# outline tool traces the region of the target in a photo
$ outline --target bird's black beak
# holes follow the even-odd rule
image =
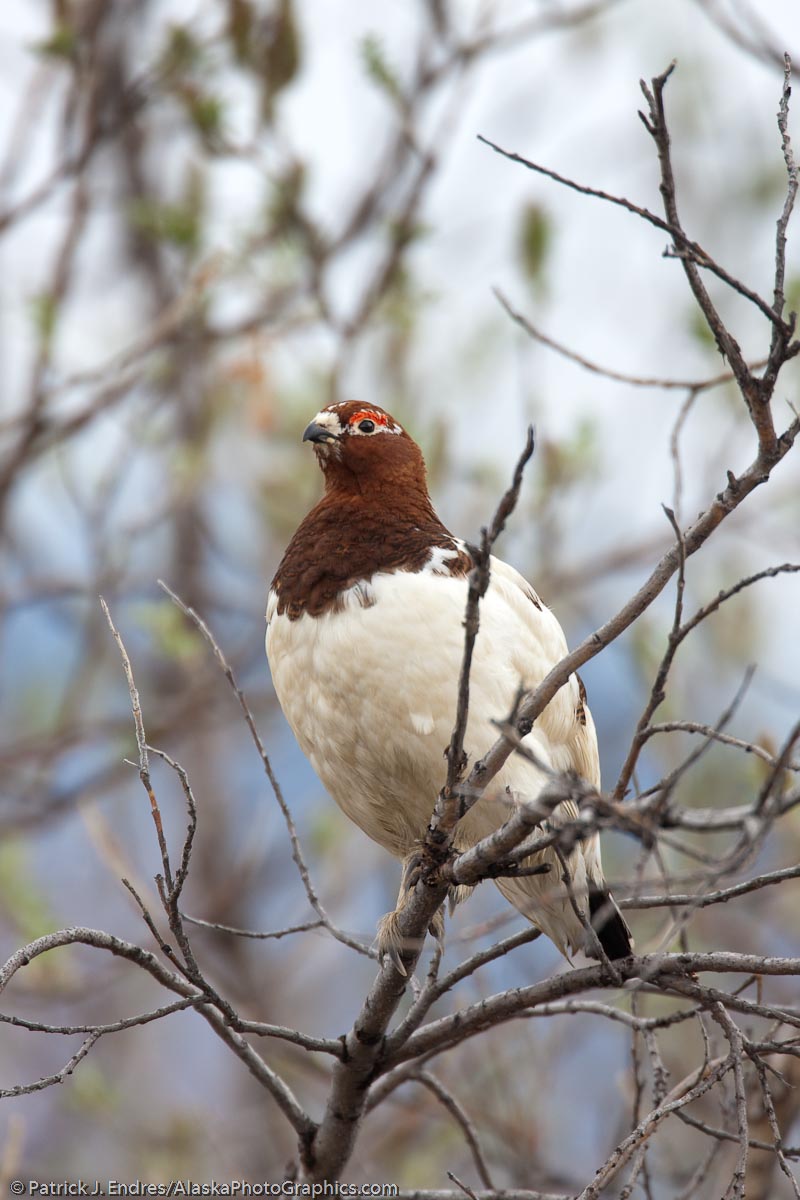
[[[335,435],[330,430],[315,422],[311,422],[306,428],[303,434],[302,442],[310,441],[316,443],[325,443],[337,440]]]

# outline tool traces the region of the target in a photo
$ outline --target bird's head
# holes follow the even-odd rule
[[[395,418],[378,406],[349,401],[329,405],[318,413],[305,429],[302,440],[312,442],[320,466],[325,476],[326,490],[347,490],[361,493],[393,486],[426,490],[424,461],[420,449]]]

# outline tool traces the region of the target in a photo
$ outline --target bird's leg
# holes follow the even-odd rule
[[[438,944],[440,953],[444,954],[445,944],[445,922],[444,909],[440,907],[434,915],[429,925],[429,933],[434,937]]]
[[[399,933],[398,924],[402,913],[422,873],[424,859],[421,847],[417,847],[404,859],[401,881],[396,908],[379,920],[376,943],[380,959],[388,957],[401,975],[407,975],[407,971],[402,959],[402,952],[411,948],[408,941]],[[436,939],[443,951],[444,947],[444,914],[440,908],[431,920],[428,930]]]
[[[450,888],[448,892],[448,910],[451,918],[454,914],[457,906],[465,900],[472,894],[474,887],[469,885],[457,885]]]

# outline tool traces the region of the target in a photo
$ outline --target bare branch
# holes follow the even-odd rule
[[[627,384],[635,387],[685,391],[698,394],[736,380],[732,370],[702,380],[683,380],[653,376],[641,376],[623,372],[600,365],[564,345],[542,331],[527,317],[515,309],[499,288],[494,287],[492,291],[500,304],[514,322],[534,339],[585,370],[613,381]],[[767,359],[753,365],[752,370],[766,366]]]
[[[405,990],[407,981],[418,959],[425,930],[446,896],[446,884],[414,888],[407,903],[398,913],[398,933],[405,948],[403,957],[408,975],[401,975],[392,962],[386,959],[368,994],[352,1028],[343,1040],[344,1050],[342,1061],[335,1065],[325,1113],[316,1133],[303,1147],[304,1167],[310,1183],[337,1177],[350,1155],[365,1108],[369,1085],[383,1056],[383,1038]]]
[[[779,47],[768,32],[766,25],[759,20],[758,13],[745,5],[736,5],[736,16],[730,16],[718,5],[717,0],[695,0],[696,5],[721,32],[735,45],[761,62],[769,66],[783,66],[784,56]]]
[[[0,1013],[0,1022],[31,1031],[61,1035],[72,1035],[80,1033],[94,1033],[101,1035],[115,1032],[156,1021],[167,1015],[195,1006],[203,998],[194,996],[181,999],[155,1009],[113,1022],[101,1024],[53,1025],[29,1020],[17,1016]]]
[[[675,534],[678,557],[676,595],[673,622],[667,641],[667,645],[656,675],[647,704],[639,720],[631,746],[613,794],[615,799],[622,799],[626,792],[637,763],[640,752],[646,740],[646,732],[655,711],[665,699],[666,681],[681,639],[681,627],[685,581],[685,550],[683,536],[673,511],[665,507],[665,512]]]
[[[602,963],[586,968],[580,968],[537,984],[493,996],[459,1011],[455,1016],[440,1018],[424,1026],[387,1060],[387,1067],[423,1054],[438,1053],[500,1022],[525,1016],[527,1009],[593,988],[616,986]],[[644,980],[684,991],[693,998],[718,1000],[730,1008],[741,1004],[748,1011],[757,1011],[752,1004],[709,989],[698,989],[690,983],[689,976],[702,971],[766,975],[800,975],[800,958],[779,958],[719,951],[706,954],[698,953],[660,954],[619,961],[615,964],[623,980]]]
[[[454,795],[455,787],[461,779],[466,766],[464,743],[469,707],[469,683],[473,652],[479,626],[479,605],[488,588],[490,580],[492,548],[517,504],[525,467],[534,452],[535,440],[533,427],[529,427],[525,446],[517,462],[511,484],[498,505],[490,527],[481,529],[481,547],[470,547],[470,553],[474,564],[469,574],[467,603],[464,623],[465,631],[464,649],[459,678],[455,726],[447,750],[447,778],[435,810],[428,837],[430,843],[435,846],[448,842],[456,823],[465,812]]]
[[[209,645],[237,699],[287,828],[290,840],[293,858],[311,907],[334,938],[365,956],[375,958],[377,953],[337,928],[327,915],[314,889],[300,845],[294,820],[257,729],[247,701],[223,652],[208,626],[192,607],[185,603],[160,579],[159,585],[175,604],[195,625]]]
[[[609,1158],[596,1173],[592,1183],[579,1194],[576,1200],[597,1200],[605,1187],[628,1162],[636,1150],[650,1138],[665,1119],[708,1092],[732,1067],[732,1055],[712,1065],[698,1078],[695,1072],[695,1081],[685,1080],[675,1087],[666,1099],[643,1118],[637,1126],[615,1149]]]
[[[671,893],[664,896],[641,896],[617,899],[621,908],[671,907],[686,904],[699,908],[725,902],[768,886],[781,883],[786,880],[800,877],[800,866],[793,866],[763,874],[751,879],[727,888],[695,895],[686,895]]]
[[[788,1165],[787,1158],[792,1156],[790,1150],[783,1147],[783,1141],[772,1096],[767,1078],[767,1073],[765,1065],[753,1048],[751,1044],[747,1044],[747,1051],[755,1069],[761,1091],[763,1105],[774,1140],[773,1149],[777,1157],[782,1172],[789,1181],[794,1193],[796,1200],[800,1200],[800,1186],[794,1173]],[[749,1145],[753,1145],[753,1139],[749,1139]]]
[[[697,243],[690,240],[678,224],[672,224],[648,210],[622,197],[578,183],[552,170],[512,152],[507,151],[479,133],[478,139],[499,154],[510,160],[547,177],[562,185],[583,195],[600,199],[621,207],[671,235],[678,245],[686,251],[692,262],[708,270],[755,305],[771,323],[782,323],[765,300],[727,272]],[[800,351],[799,343],[792,356]]]
[[[142,968],[162,985],[184,997],[190,999],[216,1032],[242,1060],[251,1072],[270,1093],[298,1134],[307,1138],[315,1127],[287,1085],[246,1042],[241,1036],[228,1027],[225,1018],[208,1003],[207,998],[192,985],[165,967],[148,951],[105,932],[83,927],[73,927],[44,935],[16,951],[0,969],[0,994],[17,972],[41,954],[65,945],[82,944],[105,950]],[[92,1043],[101,1035],[92,1035]],[[85,1054],[92,1047],[87,1044]]]
[[[748,1149],[748,1130],[747,1101],[743,1070],[744,1049],[742,1035],[722,1004],[715,1004],[711,1009],[711,1017],[721,1025],[729,1042],[734,1078],[738,1132],[739,1152],[733,1177],[725,1195],[733,1200],[744,1200]]]
[[[782,318],[785,306],[785,271],[787,230],[796,199],[798,187],[798,172],[788,131],[789,101],[791,94],[792,61],[786,52],[783,57],[783,85],[777,120],[787,177],[787,192],[783,208],[776,225],[775,274],[773,300],[773,311]],[[782,329],[776,324],[773,328],[769,359],[764,378],[774,383],[786,354],[786,337]],[[794,331],[797,314],[789,313],[788,328]]]
[[[183,920],[199,927],[234,936],[256,940],[278,940],[290,935],[325,928],[324,922],[319,919],[291,926],[273,931],[260,931],[244,929],[220,923],[205,920],[182,913]]]
[[[101,595],[100,603],[120,653],[128,686],[134,720],[139,760],[139,773],[141,781],[150,801],[151,813],[157,835],[167,887],[172,890],[172,875],[160,811],[151,782],[150,776],[147,741],[144,728],[139,694],[134,679],[130,660],[121,637],[114,624],[108,606]]]
[[[710,740],[742,750],[746,753],[754,756],[771,766],[776,766],[776,758],[761,746],[732,736],[710,726],[690,721],[671,721],[654,724],[648,727],[645,735],[647,739],[661,733],[680,732],[700,735]],[[783,765],[787,770],[800,771],[800,762],[790,762]]]
[[[31,1084],[21,1085],[8,1089],[0,1089],[0,1099],[12,1098],[33,1093],[62,1082],[71,1075],[76,1067],[86,1056],[102,1035],[98,1032],[92,1032],[83,1042],[79,1049],[59,1071],[49,1076],[44,1077]]]
[[[573,673],[618,637],[651,605],[680,565],[682,555],[679,547],[673,547],[660,560],[645,583],[617,613],[561,660],[521,705],[516,726],[521,732],[527,729]],[[769,477],[770,469],[759,455],[739,478],[730,477],[727,486],[683,534],[683,555],[686,559],[698,551],[724,519],[757,487]],[[470,802],[474,803],[502,767],[512,751],[507,739],[501,737],[483,758],[477,761],[463,787]],[[789,452],[800,430],[800,419],[795,419],[778,441],[778,452],[781,459]]]
[[[463,1107],[435,1076],[428,1071],[420,1070],[414,1077],[432,1093],[452,1116],[462,1131],[468,1146],[472,1154],[476,1169],[482,1184],[490,1190],[494,1187],[488,1167],[474,1126]]]

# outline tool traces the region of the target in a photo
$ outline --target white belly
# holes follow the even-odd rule
[[[466,581],[451,576],[399,573],[373,576],[366,593],[353,589],[341,611],[314,618],[304,615],[293,621],[277,614],[274,596],[268,610],[267,651],[277,697],[298,741],[329,793],[356,825],[395,856],[404,857],[425,830],[446,773],[445,753],[455,720],[457,685],[463,650]],[[480,610],[480,624],[470,682],[470,711],[465,746],[471,761],[485,753],[498,736],[492,720],[507,719],[520,684],[535,686],[566,650],[560,627],[548,611],[538,612],[516,586],[495,576]],[[542,782],[539,772],[518,757],[510,759],[486,796],[464,822],[458,841],[466,845],[500,823],[508,809],[506,787],[519,794],[535,794]],[[568,684],[550,704],[528,739],[538,755],[556,769],[573,766],[567,743],[574,724],[576,690]]]

